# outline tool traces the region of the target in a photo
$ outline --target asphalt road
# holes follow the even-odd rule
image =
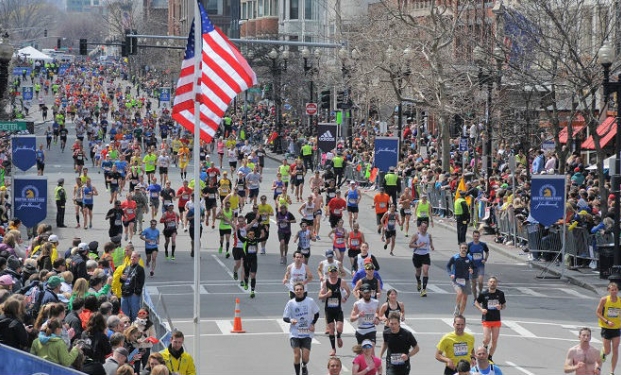
[[[257,297],[253,300],[232,278],[233,260],[217,253],[218,239],[217,229],[205,228],[201,249],[201,272],[199,293],[201,306],[201,367],[199,373],[203,375],[234,374],[251,371],[256,374],[293,374],[292,357],[287,338],[287,326],[280,319],[287,299],[286,289],[281,282],[286,267],[280,265],[274,228],[268,243],[268,255],[260,256],[257,280]],[[599,347],[594,311],[598,296],[591,291],[557,280],[541,280],[536,278],[540,271],[530,268],[526,260],[520,262],[499,253],[491,253],[486,273],[496,275],[507,297],[507,309],[503,311],[503,323],[499,346],[494,358],[505,374],[526,374],[549,375],[561,373],[567,349],[576,343],[578,327],[588,326],[594,329],[593,344]],[[407,237],[399,232],[394,258],[384,250],[375,229],[375,217],[371,208],[372,195],[364,194],[359,222],[373,253],[379,260],[385,289],[395,288],[406,307],[406,324],[413,332],[422,350],[413,358],[413,374],[441,373],[443,365],[434,360],[435,345],[443,334],[452,330],[454,295],[444,268],[447,261],[457,250],[455,232],[441,225],[430,228],[435,244],[427,298],[422,298],[417,294]],[[154,278],[147,279],[147,289],[160,315],[186,334],[186,348],[191,354],[193,350],[193,271],[192,259],[189,255],[189,236],[183,232],[178,239],[176,261],[166,261],[161,257]],[[90,174],[101,195],[95,199],[94,229],[75,229],[74,207],[68,203],[66,221],[69,228],[54,229],[61,239],[61,248],[68,247],[73,236],[81,236],[84,241],[107,241],[107,223],[103,218],[109,207],[102,174],[91,168]],[[61,153],[58,145],[53,145],[47,156],[46,172],[50,202],[48,209],[48,221],[54,224],[53,189],[59,177],[64,177],[70,193],[74,177],[71,154]],[[311,375],[324,373],[330,346],[328,339],[323,333],[323,322],[321,318],[313,345],[309,368]],[[314,270],[323,257],[324,250],[332,246],[327,239],[329,225],[324,221],[321,232],[322,239],[313,244],[310,264]],[[345,346],[337,351],[347,369],[344,374],[350,373],[354,327],[346,322],[344,336]],[[480,315],[469,303],[466,313],[469,330],[475,334],[477,345],[481,343]],[[230,334],[236,298],[240,298],[244,334]],[[269,193],[277,162],[268,160],[263,176],[262,193]],[[320,284],[315,281],[309,285],[309,296],[316,297]],[[181,186],[180,176],[173,170],[172,179],[174,188]],[[45,126],[37,125],[37,133],[41,143]],[[344,307],[346,317],[351,310],[352,299]],[[143,251],[144,245],[135,240],[138,250]],[[298,204],[294,203],[292,211],[297,213]],[[24,174],[36,174],[34,168]],[[69,144],[75,139],[71,133]]]

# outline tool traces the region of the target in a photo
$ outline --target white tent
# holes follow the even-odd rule
[[[34,60],[42,60],[48,62],[52,62],[53,58],[41,52],[35,48],[31,46],[27,46],[27,47],[21,49],[17,51],[15,55],[19,56],[23,58]]]

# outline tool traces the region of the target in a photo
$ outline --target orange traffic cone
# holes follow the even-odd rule
[[[231,333],[245,333],[245,331],[242,327],[242,323],[240,313],[240,302],[239,298],[236,298],[235,313],[233,325],[233,330],[232,328]]]

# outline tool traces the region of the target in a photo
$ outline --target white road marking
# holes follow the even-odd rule
[[[569,288],[553,288],[553,289],[561,291],[570,295],[573,296],[585,299],[595,299],[595,297],[591,296],[585,295],[582,293],[580,291]]]
[[[520,325],[514,321],[508,320],[504,320],[503,319],[502,324],[513,330],[524,337],[528,337],[533,338],[537,337],[535,334]]]
[[[437,286],[432,284],[428,284],[427,286],[427,290],[434,292],[432,293],[443,294],[448,294],[450,293],[442,289]]]
[[[535,374],[523,368],[512,362],[508,361],[507,360],[506,364],[518,370],[527,375],[535,375]]]
[[[149,285],[145,286],[145,289],[152,298],[160,294],[157,286],[147,286]]]
[[[233,326],[230,321],[226,320],[216,320],[215,322],[218,327],[219,330],[225,335],[232,335],[231,331],[233,328]]]
[[[530,288],[522,287],[517,287],[519,288],[515,288],[524,294],[537,297],[545,297],[545,295],[541,293],[537,292]]]
[[[215,260],[225,271],[229,276],[233,279],[233,272],[231,272],[227,266],[222,262],[216,254],[212,254],[212,256]],[[249,291],[248,290],[244,290],[241,286],[238,281],[232,280],[236,282],[235,283],[240,290],[244,293],[249,293]],[[218,294],[229,294],[227,293],[215,293]]]
[[[205,286],[201,285],[199,287],[199,294],[204,295],[211,294],[203,287]],[[194,285],[191,285],[192,290],[195,291],[195,289]],[[194,291],[192,294],[195,293]]]

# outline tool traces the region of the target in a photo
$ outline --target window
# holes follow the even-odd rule
[[[289,19],[298,19],[299,17],[299,0],[290,0]]]
[[[314,14],[313,10],[314,6],[313,7],[315,0],[304,0],[305,2],[305,19],[308,20],[314,19]]]
[[[272,16],[278,16],[279,6],[279,0],[270,0],[270,11],[269,15]]]
[[[264,1],[267,1],[265,0],[258,0],[258,10],[257,17],[263,17],[264,15]]]

